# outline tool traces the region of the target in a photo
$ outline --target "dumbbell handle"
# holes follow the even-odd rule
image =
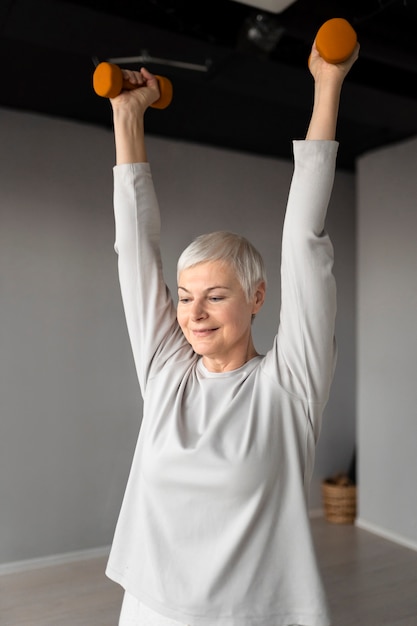
[[[120,94],[122,90],[127,89],[129,90],[138,88],[138,85],[134,85],[124,78],[120,67],[112,63],[102,62],[97,65],[93,75],[93,87],[96,94],[102,97],[113,98]],[[158,82],[160,93],[160,98],[151,105],[154,108],[164,109],[171,103],[173,95],[173,89],[171,81],[168,78],[156,75]]]
[[[329,63],[335,64],[344,62],[351,56],[357,43],[357,34],[349,22],[343,18],[332,18],[323,23],[317,32],[316,39],[316,47],[321,57]]]

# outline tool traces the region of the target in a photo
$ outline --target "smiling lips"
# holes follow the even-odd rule
[[[193,329],[192,331],[193,335],[197,337],[201,337],[206,336],[212,333],[217,330],[219,329],[215,328],[208,328],[206,329]]]

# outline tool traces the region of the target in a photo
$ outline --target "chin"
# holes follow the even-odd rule
[[[191,344],[194,351],[197,355],[202,356],[208,356],[207,351],[200,347]]]

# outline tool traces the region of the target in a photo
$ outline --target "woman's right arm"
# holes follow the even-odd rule
[[[159,88],[157,78],[144,68],[139,72],[128,70],[122,70],[123,75],[136,89],[122,91],[120,95],[111,100],[115,138],[116,160],[117,165],[132,163],[146,162],[147,158],[144,134],[144,115],[147,108],[159,98]]]
[[[133,72],[123,70],[125,78],[138,85],[137,89],[125,91],[111,101],[114,114],[114,126],[116,153],[116,166],[114,170],[114,205],[116,232],[115,247],[118,257],[119,278],[125,315],[139,382],[143,395],[150,372],[156,370],[182,343],[178,330],[175,308],[163,277],[160,249],[160,213],[149,164],[146,155],[144,132],[144,114],[148,106],[159,98],[158,80],[147,71]],[[160,353],[162,358],[155,358]]]

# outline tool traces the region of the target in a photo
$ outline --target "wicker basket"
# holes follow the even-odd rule
[[[329,522],[339,524],[353,524],[356,517],[356,486],[348,481],[339,479],[328,479],[322,482],[322,494],[325,517]]]

